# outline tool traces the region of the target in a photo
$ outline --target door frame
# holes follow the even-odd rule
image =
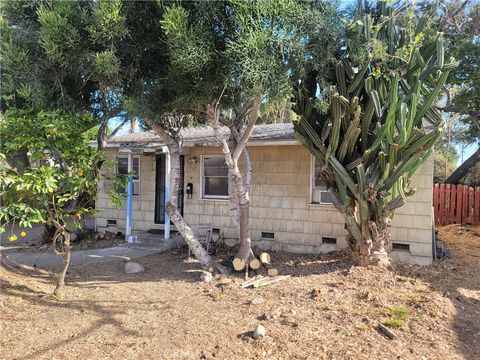
[[[155,227],[164,227],[165,223],[165,195],[166,167],[167,163],[166,159],[167,153],[157,153],[155,160],[155,188],[154,219],[153,223]],[[178,207],[182,217],[184,213],[184,172],[185,168],[184,155],[180,155],[180,179],[178,199]],[[157,194],[161,189],[163,194]],[[163,214],[159,214],[162,210],[163,206]]]

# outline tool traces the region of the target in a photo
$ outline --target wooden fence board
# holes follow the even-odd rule
[[[464,225],[471,224],[475,226],[480,226],[480,187],[473,188],[468,186],[444,184],[434,184],[432,193],[433,197],[434,219],[436,226],[451,224],[460,224]]]
[[[440,184],[440,195],[439,202],[440,200],[439,207],[439,225],[444,225],[444,221],[445,203],[445,184]]]
[[[449,214],[449,219],[448,223],[450,224],[454,224],[455,222],[455,212],[456,198],[457,190],[456,192],[456,187],[455,185],[451,185],[450,192],[450,198],[449,207],[450,205]]]
[[[456,214],[456,222],[457,224],[461,224],[462,220],[462,206],[463,194],[463,190],[462,186],[458,185],[457,188],[457,195]]]
[[[462,220],[462,225],[466,225],[467,224],[468,210],[468,187],[463,186],[463,193]]]
[[[475,196],[474,213],[474,217],[473,222],[474,226],[479,226],[480,224],[480,186],[475,188]]]

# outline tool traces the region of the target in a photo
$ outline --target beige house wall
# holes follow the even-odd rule
[[[146,231],[154,227],[155,186],[155,153],[131,153],[140,156],[140,192],[139,196],[133,196],[132,201],[132,210],[133,230],[138,231]],[[117,226],[108,226],[108,230],[115,233],[120,232],[124,233],[126,224],[126,212],[125,207],[126,201],[122,200],[122,207],[118,208],[110,203],[110,197],[109,193],[112,188],[112,182],[103,177],[102,178],[99,185],[100,190],[96,202],[96,226],[101,230],[107,230],[107,219],[117,220]],[[117,155],[128,155],[125,153],[119,153],[117,148],[106,148],[106,155],[107,162],[103,168],[103,174],[108,175],[113,174],[114,170],[114,162]]]
[[[287,145],[283,146],[248,146],[253,165],[250,218],[251,236],[255,244],[266,249],[308,253],[326,252],[347,246],[343,218],[333,205],[310,204],[311,172],[311,155],[300,145]],[[432,192],[433,163],[430,159],[418,170],[413,179],[412,186],[417,188],[416,194],[408,199],[405,206],[397,210],[392,223],[392,242],[410,245],[410,251],[391,251],[392,257],[424,265],[432,262]],[[227,243],[236,237],[229,214],[228,200],[201,199],[201,155],[221,154],[217,147],[194,147],[185,158],[185,184],[193,183],[193,196],[189,198],[185,197],[184,214],[188,223],[193,226],[204,223],[212,223],[222,231]],[[153,227],[154,203],[155,155],[141,157],[141,196],[133,199],[133,230],[147,230]],[[100,211],[97,217],[97,226],[106,228],[106,220],[111,218],[118,219],[118,231],[125,229],[125,209],[118,210],[109,205],[108,195],[101,192],[96,206]],[[337,239],[336,245],[322,243],[322,237],[332,237]],[[261,232],[274,232],[274,239],[262,239]],[[114,158],[115,152],[108,151],[109,159]]]

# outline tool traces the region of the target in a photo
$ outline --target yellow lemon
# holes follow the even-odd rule
[[[83,177],[84,173],[81,169],[78,173],[79,178],[80,177]]]
[[[81,217],[81,213],[80,212],[76,212],[75,215],[76,216],[80,219]]]
[[[25,237],[26,236],[26,232],[25,231],[21,231],[20,234],[21,237]]]
[[[15,234],[11,234],[8,239],[10,242],[16,241],[17,240],[17,236]]]

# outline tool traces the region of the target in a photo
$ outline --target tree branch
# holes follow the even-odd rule
[[[258,114],[260,102],[260,96],[257,92],[254,96],[250,114],[249,115],[249,122],[246,128],[238,141],[236,146],[233,152],[232,156],[235,161],[237,161],[246,145],[247,142],[250,137],[254,127],[258,118]]]

